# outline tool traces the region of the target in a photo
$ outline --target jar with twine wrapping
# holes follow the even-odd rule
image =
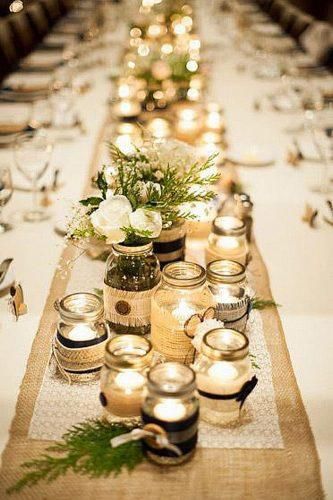
[[[74,382],[86,382],[98,378],[103,365],[105,345],[109,337],[109,330],[103,319],[104,308],[102,299],[94,294],[88,293],[75,293],[66,296],[55,302],[54,307],[59,312],[60,318],[53,344],[53,354],[59,371],[63,377],[67,379],[69,383]]]
[[[113,244],[113,252],[109,257],[106,264],[106,270],[104,282],[104,301],[105,317],[111,329],[117,333],[122,334],[150,334],[151,297],[160,280],[160,267],[157,257],[154,255],[152,243],[148,244],[139,246],[129,246],[117,244]]]
[[[162,270],[166,264],[178,261],[184,261],[185,257],[186,226],[184,221],[180,221],[173,223],[171,227],[167,229],[163,229],[159,237],[153,243],[154,254],[158,257],[160,264]]]
[[[228,260],[217,260],[208,264],[207,269],[207,282],[210,290],[214,296],[215,304],[215,318],[223,322],[226,328],[231,328],[243,332],[245,331],[247,322],[249,316],[251,303],[250,298],[246,292],[245,283],[245,267],[237,262]]]
[[[161,284],[154,293],[152,300],[151,331],[151,337],[154,348],[165,357],[167,361],[177,361],[183,363],[190,363],[193,357],[193,347],[191,343],[191,332],[188,331],[193,317],[202,315],[213,306],[213,297],[206,284],[206,274],[204,268],[195,263],[187,262],[170,263],[163,269]]]

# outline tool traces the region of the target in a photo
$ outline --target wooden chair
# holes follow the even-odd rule
[[[28,18],[32,28],[38,40],[41,40],[48,31],[50,27],[49,22],[44,10],[39,2],[35,2],[26,8],[26,14]]]
[[[14,45],[19,57],[23,57],[27,55],[38,41],[38,37],[37,33],[35,33],[27,16],[25,10],[24,10],[19,13],[12,14],[8,16],[8,22],[13,34]]]
[[[14,43],[13,34],[8,22],[7,18],[0,19],[0,79],[3,79],[16,65],[18,60],[18,56]]]

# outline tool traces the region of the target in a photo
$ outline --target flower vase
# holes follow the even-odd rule
[[[149,244],[137,246],[129,246],[118,244],[112,246],[112,251],[106,263],[106,269],[104,283],[104,306],[106,319],[111,329],[118,334],[150,334],[151,297],[160,280],[161,275],[159,262],[156,256],[153,252],[153,246],[150,242]]]

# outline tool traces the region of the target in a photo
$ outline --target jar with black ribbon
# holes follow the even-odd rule
[[[199,402],[195,392],[196,387],[194,370],[180,363],[174,361],[154,366],[148,374],[147,387],[147,395],[142,406],[141,413],[143,424],[162,437],[162,441],[168,442],[168,447],[164,447],[158,444],[158,441],[149,438],[144,440],[144,449],[147,457],[155,463],[169,465],[177,465],[189,459],[195,452],[198,434]]]
[[[193,366],[197,376],[197,386],[200,397],[201,413],[201,418],[206,421],[215,425],[225,425],[238,420],[246,400],[257,384],[257,377],[251,374],[251,363],[249,355],[249,340],[244,333],[232,329],[218,328],[206,333],[203,338],[199,355]]]

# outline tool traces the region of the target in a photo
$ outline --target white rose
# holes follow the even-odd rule
[[[150,231],[149,237],[154,238],[158,237],[162,229],[162,220],[160,212],[140,208],[130,214],[129,217],[131,227],[135,230],[141,231],[146,230]]]
[[[126,236],[125,232],[120,229],[123,227],[129,226],[129,216],[132,211],[132,207],[128,199],[122,195],[115,195],[101,202],[98,209],[90,215],[91,222],[97,232],[101,235],[106,236],[106,241],[108,244],[115,243],[119,243],[124,241]]]

